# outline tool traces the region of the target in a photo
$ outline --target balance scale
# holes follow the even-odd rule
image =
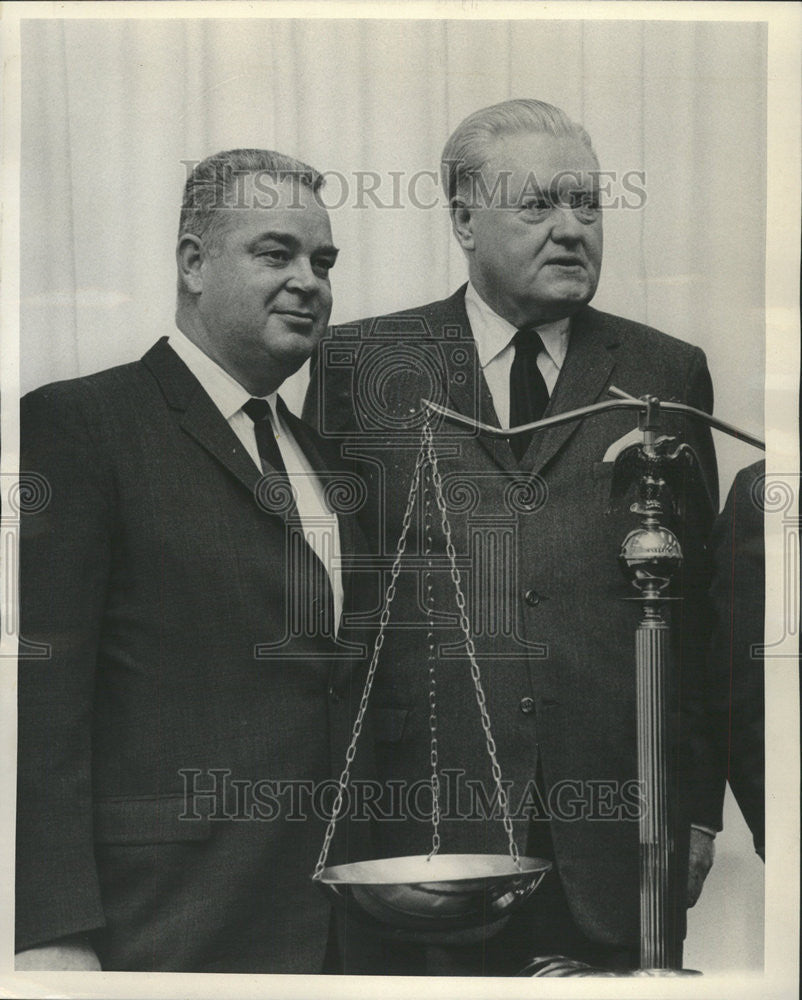
[[[552,866],[547,860],[519,856],[489,718],[448,517],[431,426],[432,415],[494,437],[508,438],[621,408],[638,412],[642,441],[623,450],[615,461],[610,504],[622,503],[630,484],[638,478],[639,500],[629,508],[642,516],[641,526],[629,532],[620,550],[619,565],[637,590],[643,613],[636,634],[638,776],[647,805],[640,818],[640,975],[687,975],[679,966],[671,932],[669,888],[675,864],[666,744],[667,682],[670,675],[669,627],[662,612],[671,580],[682,564],[682,552],[676,536],[659,522],[676,504],[672,499],[681,483],[705,490],[695,453],[689,446],[659,435],[662,412],[688,415],[763,450],[763,441],[694,407],[646,396],[638,399],[611,387],[612,399],[510,429],[492,427],[425,400],[421,440],[369,668],[330,819],[312,878],[335,904],[384,935],[429,944],[467,944],[481,941],[486,929],[512,913],[530,898]],[[342,809],[395,594],[415,502],[423,493],[428,631],[431,784],[433,800],[432,847],[428,855],[380,859],[326,867],[329,850]],[[432,492],[439,515],[481,722],[508,843],[508,854],[441,854],[435,653],[431,567]],[[520,975],[550,976],[605,974],[570,959],[535,960]]]

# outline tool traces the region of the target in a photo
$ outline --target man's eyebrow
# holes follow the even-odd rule
[[[594,179],[580,176],[567,175],[559,181],[553,182],[551,186],[547,189],[547,193],[552,194],[562,192],[585,192],[594,190],[598,185]]]
[[[254,249],[264,242],[271,241],[282,243],[286,246],[295,249],[301,244],[296,235],[278,230],[268,230],[258,235],[251,240],[248,245],[249,250]],[[314,248],[314,253],[327,253],[335,256],[339,254],[339,249],[333,245],[329,244],[325,244]]]
[[[594,196],[598,194],[598,188],[593,184],[581,183],[565,185],[552,184],[549,188],[541,189],[526,189],[522,191],[516,204],[520,206],[530,199],[541,199],[551,203],[558,203],[567,197],[581,197]]]

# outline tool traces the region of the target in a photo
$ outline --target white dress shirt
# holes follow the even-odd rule
[[[276,408],[277,392],[265,397],[269,405],[277,444],[296,498],[296,504],[306,540],[326,569],[332,587],[335,630],[339,628],[343,603],[342,562],[338,519],[325,502],[322,485],[300,446],[279,416]],[[176,330],[169,338],[170,345],[200,383],[244,446],[260,472],[262,468],[252,419],[241,408],[251,397],[245,388],[180,331]]]
[[[493,311],[481,298],[473,285],[469,282],[465,297],[466,310],[476,345],[479,361],[491,394],[499,425],[504,428],[509,427],[510,402],[509,389],[510,372],[515,353],[515,348],[512,341],[518,329]],[[537,364],[551,396],[567,353],[570,330],[570,318],[565,318],[554,322],[537,325],[536,329],[546,349],[538,354]]]

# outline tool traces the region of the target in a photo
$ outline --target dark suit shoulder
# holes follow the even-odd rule
[[[409,360],[398,353],[401,342],[412,351],[425,351],[429,340],[436,353],[443,340],[471,342],[472,336],[464,305],[465,285],[447,298],[385,315],[363,318],[331,327],[312,357],[309,385],[303,411],[304,420],[327,434],[339,434],[349,428],[361,426],[360,416],[355,409],[355,399],[362,388],[388,382],[397,383],[395,376],[399,360],[402,368],[409,367]]]
[[[160,395],[157,383],[142,361],[135,361],[83,376],[47,384],[29,392],[20,400],[20,439],[21,461],[30,468],[58,468],[74,474],[78,466],[83,466],[82,475],[93,477],[105,493],[111,480],[113,469],[126,450],[123,444],[144,433],[145,428],[162,419],[163,407],[159,406]]]
[[[714,394],[706,358],[702,349],[647,325],[585,306],[572,321],[572,342],[575,335],[585,338],[601,338],[617,357],[618,364],[614,377],[619,388],[639,397],[645,392],[653,393],[666,400],[679,401],[708,412],[713,412]],[[711,439],[704,449],[710,453],[702,458],[703,464],[709,465],[711,477],[715,465]],[[712,477],[709,487],[717,507],[717,492]]]
[[[435,336],[440,336],[443,325],[466,325],[465,335],[470,335],[464,305],[465,285],[449,297],[387,314],[363,318],[336,325],[330,332],[333,336],[354,335],[361,337],[380,336],[384,333],[407,334],[412,336],[429,334]]]
[[[72,406],[80,408],[82,402],[90,405],[94,401],[105,399],[113,401],[120,392],[130,388],[146,384],[147,380],[147,370],[141,361],[135,361],[83,376],[49,383],[30,391],[23,396],[21,402],[23,412],[38,410],[44,408],[68,408]]]
[[[695,357],[704,355],[701,349],[685,341],[642,323],[592,308],[588,305],[577,316],[574,322],[591,327],[611,339],[620,338],[624,346],[645,351],[656,351],[662,356],[671,356],[688,362]]]
[[[761,574],[759,590],[762,588],[763,539],[765,472],[765,460],[762,459],[738,472],[728,493],[724,507],[716,519],[713,530],[712,545],[716,556],[717,584],[723,592],[732,587],[735,581],[740,586],[748,577],[750,585],[755,585],[754,569],[759,568]],[[734,581],[734,567],[740,561],[739,569],[750,563],[754,563],[740,580]]]
[[[736,475],[727,500],[727,508],[732,508],[736,502],[741,507],[745,506],[746,501],[750,501],[750,508],[760,512],[760,518],[762,522],[762,510],[765,470],[765,459],[760,459],[751,465],[741,469]]]

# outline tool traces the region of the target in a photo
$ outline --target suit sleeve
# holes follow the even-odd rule
[[[37,476],[45,495],[20,517],[20,653],[18,673],[18,771],[16,910],[17,951],[105,924],[93,851],[92,791],[91,761],[94,681],[111,556],[111,486],[108,471],[103,469],[102,451],[76,400],[64,387],[50,387],[27,396],[21,404],[21,477]]]
[[[764,585],[763,518],[753,486],[760,486],[763,462],[738,473],[723,511],[716,521],[712,542],[714,569],[711,591],[713,626],[709,652],[709,685],[707,690],[709,766],[720,810],[727,779],[752,833],[756,850],[761,854],[764,843],[764,691],[763,662],[753,649],[763,639]]]
[[[756,494],[755,487],[761,488],[765,467],[762,462],[740,473],[733,488],[730,519],[723,521],[727,536],[719,541],[724,557],[717,563],[712,594],[715,612],[711,653],[716,691],[724,695],[716,706],[730,725],[716,727],[726,750],[726,773],[735,798],[752,833],[755,848],[762,857],[765,843],[765,725],[764,660],[758,648],[764,640],[765,574],[762,497]]]
[[[682,539],[685,561],[683,570],[682,603],[679,613],[682,617],[683,653],[680,671],[682,720],[684,732],[685,757],[682,762],[688,819],[691,823],[715,830],[721,830],[721,807],[723,795],[715,753],[710,737],[714,724],[710,711],[709,694],[711,687],[710,668],[707,653],[709,647],[712,618],[709,590],[712,570],[710,536],[719,500],[717,464],[710,426],[689,418],[685,436],[697,455],[706,493],[695,501],[688,497],[685,532]],[[686,399],[688,404],[709,413],[713,412],[713,388],[704,353],[696,348],[688,373]]]

